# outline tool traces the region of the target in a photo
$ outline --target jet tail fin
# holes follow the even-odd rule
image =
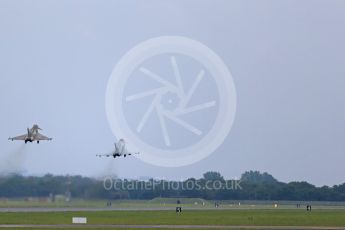
[[[115,148],[115,152],[118,153],[119,151],[117,143],[115,142],[114,144]]]

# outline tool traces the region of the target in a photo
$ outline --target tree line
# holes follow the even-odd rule
[[[33,176],[12,175],[0,176],[0,197],[12,198],[27,197],[46,197],[59,194],[70,194],[72,198],[95,199],[152,199],[158,197],[174,198],[178,197],[201,198],[209,200],[274,200],[327,201],[345,201],[345,183],[331,187],[327,186],[318,187],[306,182],[292,182],[286,183],[278,181],[271,175],[267,173],[261,173],[257,171],[249,171],[242,174],[240,180],[233,180],[225,179],[219,172],[207,172],[200,179],[190,178],[184,181],[148,180],[133,180],[114,178],[104,178],[100,179],[78,176],[56,176],[49,174],[41,177]]]

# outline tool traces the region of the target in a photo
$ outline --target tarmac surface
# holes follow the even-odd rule
[[[77,211],[126,211],[155,211],[172,210],[176,210],[173,208],[124,208],[67,208],[54,208],[34,207],[22,207],[20,208],[0,208],[0,213],[3,212],[58,212]]]

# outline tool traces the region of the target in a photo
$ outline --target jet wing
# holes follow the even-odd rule
[[[26,133],[25,135],[22,135],[14,137],[11,137],[8,139],[13,141],[14,140],[25,140],[27,137]]]
[[[139,152],[133,153],[126,151],[127,152],[126,155],[130,155],[139,154]]]
[[[139,154],[139,152],[133,153],[134,152],[130,152],[126,149],[128,148],[123,148],[121,156],[122,155],[130,155]]]
[[[35,136],[35,140],[39,140],[37,141],[42,140],[52,140],[52,138],[47,137],[39,133],[38,132]]]
[[[95,156],[100,157],[111,157],[114,155],[112,154],[98,154]]]

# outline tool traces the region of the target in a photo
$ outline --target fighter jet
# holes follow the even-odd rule
[[[128,152],[126,148],[126,144],[124,140],[125,139],[121,139],[116,143],[114,143],[115,147],[115,151],[109,154],[98,154],[95,156],[102,157],[108,157],[112,156],[114,158],[122,156],[126,157],[127,155],[138,154],[140,153],[132,153]]]
[[[19,136],[15,137],[11,137],[8,139],[13,141],[16,140],[23,140],[25,143],[30,142],[37,141],[37,143],[38,145],[40,141],[43,140],[51,141],[53,139],[48,137],[47,137],[39,133],[38,130],[43,130],[36,124],[35,123],[31,129],[27,128],[27,134],[26,134]]]

